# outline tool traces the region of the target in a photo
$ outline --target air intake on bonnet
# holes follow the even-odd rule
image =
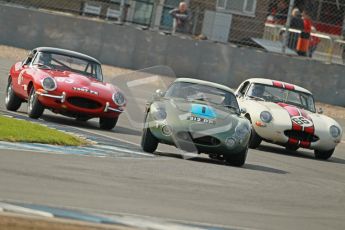
[[[312,134],[301,131],[289,130],[287,130],[283,132],[287,137],[295,139],[300,141],[315,142],[319,140],[319,137],[316,136]]]
[[[216,138],[211,136],[199,135],[194,135],[194,138],[193,135],[191,133],[187,132],[179,132],[177,135],[178,138],[183,140],[186,141],[192,140],[195,144],[205,145],[212,146],[216,146],[220,144],[220,140],[219,140]]]

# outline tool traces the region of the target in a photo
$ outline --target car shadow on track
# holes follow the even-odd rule
[[[282,170],[270,167],[259,165],[247,163],[245,163],[245,164],[242,168],[242,169],[258,171],[270,173],[279,174],[288,174],[289,172]],[[189,158],[188,160],[196,162],[219,165],[226,167],[232,167],[221,161],[208,158],[200,157],[196,157],[192,158]],[[157,152],[154,154],[161,156],[175,158],[179,159],[183,159],[183,157],[181,154],[167,153]]]
[[[295,151],[287,150],[285,148],[278,146],[272,146],[260,145],[256,150],[264,152],[268,152],[276,154],[294,157],[301,158],[309,159],[314,160],[327,162],[332,163],[345,164],[345,160],[343,159],[332,156],[329,160],[325,161],[326,160],[321,160],[315,159],[314,154],[311,152],[300,150]]]
[[[55,123],[60,125],[64,125],[81,128],[86,128],[92,130],[101,130],[99,127],[98,126],[98,122],[92,121],[85,121],[87,122],[81,121],[76,121],[78,120],[72,118],[64,117],[53,115],[43,115],[42,118],[44,121],[49,122]],[[118,125],[112,130],[109,130],[109,132],[121,133],[124,134],[136,136],[141,136],[141,132],[137,130],[131,129]],[[103,130],[101,131],[106,131],[108,130]]]

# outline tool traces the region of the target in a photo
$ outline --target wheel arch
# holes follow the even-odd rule
[[[31,81],[28,83],[27,92],[28,96],[29,95],[32,88],[33,87],[34,87],[33,81]]]
[[[251,117],[249,113],[247,113],[243,116],[246,118],[251,122],[252,122]]]

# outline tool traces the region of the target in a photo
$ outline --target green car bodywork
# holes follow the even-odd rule
[[[240,116],[240,110],[238,106],[236,98],[230,88],[213,83],[199,80],[184,78],[179,78],[172,85],[179,83],[184,83],[193,84],[194,89],[201,85],[207,86],[208,89],[218,91],[231,96],[233,105],[231,107],[220,104],[213,103],[207,100],[170,97],[159,92],[156,93],[153,100],[147,104],[144,129],[142,140],[142,147],[144,151],[153,153],[155,151],[159,143],[168,144],[189,152],[206,153],[212,158],[223,159],[230,164],[236,166],[241,166],[245,163],[251,131],[251,127],[248,120]]]

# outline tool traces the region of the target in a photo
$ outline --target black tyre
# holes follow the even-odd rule
[[[262,138],[258,135],[253,127],[252,126],[252,130],[250,139],[249,144],[249,148],[254,149],[255,149],[261,144],[262,140]]]
[[[332,149],[328,151],[324,151],[314,150],[315,158],[317,159],[326,160],[330,158],[333,154],[335,150],[336,149]]]
[[[116,125],[118,120],[118,117],[114,118],[100,118],[99,120],[100,128],[105,130],[109,130],[113,129]]]
[[[292,145],[289,145],[285,146],[286,150],[291,151],[296,151],[300,148],[297,146]]]
[[[12,80],[13,79],[9,78],[6,90],[6,94],[5,103],[7,110],[13,111],[17,111],[20,107],[22,103],[22,100],[15,94],[13,90]]]
[[[237,154],[229,154],[224,156],[226,163],[232,166],[240,167],[244,165],[246,160],[248,149],[247,147],[246,149],[241,152]]]
[[[28,107],[27,112],[28,110],[28,115],[30,118],[37,119],[42,115],[44,111],[44,107],[40,102],[38,99],[38,97],[34,88],[33,86],[30,91],[29,97],[28,100]]]
[[[145,125],[143,131],[141,143],[141,148],[142,146],[143,151],[150,153],[151,153],[155,152],[158,146],[159,141],[153,135],[151,132],[149,126],[148,128],[145,120]]]

